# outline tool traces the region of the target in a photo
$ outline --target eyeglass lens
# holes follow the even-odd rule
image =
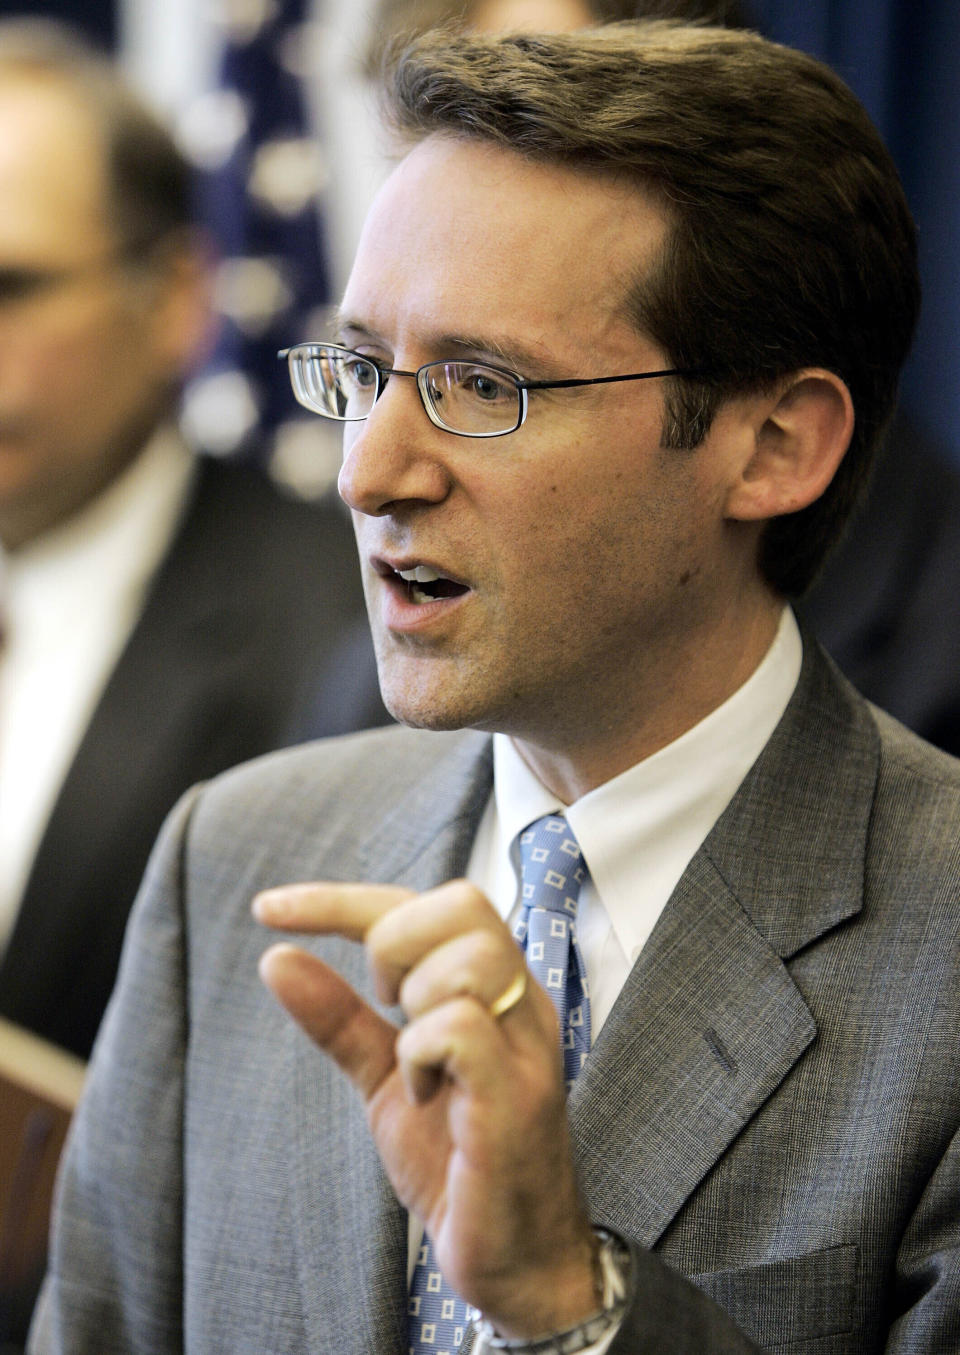
[[[431,420],[447,430],[472,436],[490,436],[512,431],[520,424],[522,393],[509,374],[483,364],[443,361],[424,365],[416,374],[421,395]],[[383,383],[390,378],[372,362],[350,351],[312,344],[290,352],[290,368],[294,391],[299,401],[314,412],[340,420],[361,420],[369,416]]]

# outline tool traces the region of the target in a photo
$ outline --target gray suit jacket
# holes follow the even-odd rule
[[[784,719],[721,820],[690,864],[628,980],[569,1099],[575,1147],[591,1214],[633,1240],[639,1295],[610,1354],[782,1351],[786,1355],[945,1353],[960,1350],[960,985],[960,766],[870,709],[808,641],[801,683]],[[423,887],[462,872],[492,779],[487,737],[390,730],[316,745],[249,764],[186,798],[170,821],[147,876],[61,1181],[53,1270],[33,1338],[34,1352],[248,1352],[252,1355],[400,1355],[404,1350],[406,1220],[377,1162],[355,1094],[261,988],[254,967],[268,940],[249,919],[249,901],[260,887],[297,878],[371,879]],[[370,990],[359,948],[336,940],[312,943],[365,992]]]

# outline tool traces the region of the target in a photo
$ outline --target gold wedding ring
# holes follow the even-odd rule
[[[489,1010],[492,1017],[496,1019],[503,1015],[516,1006],[525,994],[527,983],[527,973],[525,968],[518,971],[515,977],[504,991],[490,1006]]]

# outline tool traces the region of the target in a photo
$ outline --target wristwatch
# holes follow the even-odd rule
[[[632,1296],[632,1265],[628,1247],[620,1237],[606,1229],[595,1226],[594,1231],[600,1242],[598,1257],[598,1294],[602,1294],[602,1306],[598,1312],[576,1326],[560,1332],[547,1333],[532,1339],[512,1340],[499,1336],[493,1326],[482,1316],[470,1322],[465,1340],[459,1348],[463,1355],[492,1355],[496,1352],[511,1352],[515,1355],[578,1355],[618,1328]]]

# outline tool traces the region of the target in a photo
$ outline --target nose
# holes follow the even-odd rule
[[[395,512],[402,506],[421,506],[442,502],[449,492],[451,480],[444,456],[444,440],[453,440],[453,436],[435,428],[423,408],[415,381],[395,376],[389,379],[369,416],[364,421],[344,424],[344,455],[338,478],[338,492],[350,508],[369,516],[381,516]]]

